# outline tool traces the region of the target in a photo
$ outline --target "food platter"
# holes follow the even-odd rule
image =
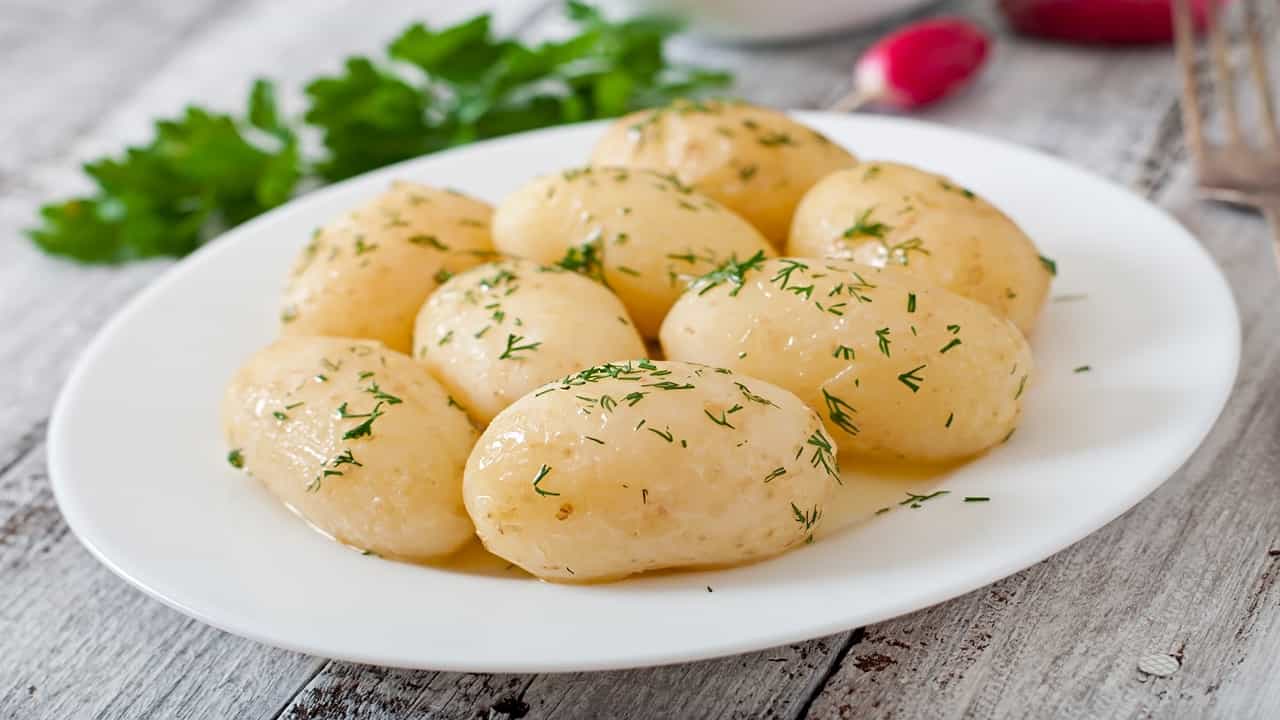
[[[566,671],[629,667],[714,657],[810,638],[882,620],[963,594],[1046,558],[1120,515],[1167,479],[1208,434],[1233,385],[1239,353],[1239,321],[1227,285],[1207,254],[1175,220],[1124,189],[1044,155],[993,140],[905,120],[802,113],[796,116],[862,156],[911,163],[950,175],[1006,210],[1057,263],[1059,273],[1032,342],[1039,367],[1016,436],[978,460],[924,478],[864,465],[847,469],[846,527],[832,526],[818,542],[768,561],[733,568],[651,574],[604,586],[542,583],[473,552],[442,566],[421,566],[364,556],[311,531],[253,480],[228,468],[218,426],[220,392],[245,357],[275,337],[281,279],[314,228],[400,179],[453,187],[495,202],[535,176],[583,160],[605,126],[590,124],[514,136],[392,166],[306,196],[233,231],[183,262],[132,301],[86,350],[58,402],[50,430],[50,477],[61,509],[80,540],[113,571],[157,599],[214,626],[273,645],[335,658],[389,665],[465,671]],[[916,508],[895,504],[905,492],[950,492]],[[886,503],[895,510],[867,518],[864,510]]]

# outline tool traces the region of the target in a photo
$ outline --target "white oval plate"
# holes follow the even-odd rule
[[[171,607],[227,631],[289,649],[358,662],[459,671],[545,672],[619,668],[684,661],[761,649],[873,623],[953,598],[1040,561],[1099,528],[1151,492],[1184,462],[1210,430],[1232,387],[1240,352],[1238,319],[1228,286],[1205,250],[1172,218],[1124,189],[1036,152],[957,131],[896,119],[801,113],[800,117],[865,157],[905,161],[950,174],[1007,210],[1059,265],[1053,296],[1084,294],[1085,298],[1049,303],[1033,342],[1039,366],[1022,425],[1007,444],[946,476],[940,486],[952,492],[916,510],[900,508],[770,561],[732,569],[644,576],[596,587],[547,584],[511,573],[497,576],[401,564],[360,555],[315,533],[272,499],[258,484],[227,467],[216,411],[224,385],[243,359],[275,336],[279,289],[292,259],[314,228],[401,177],[460,189],[495,201],[533,176],[584,160],[603,125],[587,124],[507,138],[407,162],[313,193],[229,233],[173,269],[119,312],[84,353],[57,403],[49,436],[50,479],[66,521],[91,552],[120,576]],[[965,495],[990,496],[987,503],[962,503]]]

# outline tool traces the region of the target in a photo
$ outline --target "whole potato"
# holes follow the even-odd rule
[[[659,568],[719,565],[749,561],[780,553],[810,539],[839,480],[834,443],[824,432],[819,418],[793,395],[768,383],[714,368],[677,362],[630,361],[590,367],[525,396],[495,417],[468,460],[464,484],[465,503],[486,549],[544,579],[579,581],[612,579]]]
[[[1031,332],[1048,293],[1053,265],[1041,258],[1036,247],[1015,223],[990,203],[945,177],[905,165],[886,162],[870,162],[829,175],[806,194],[795,215],[787,250],[790,256],[839,258],[879,267],[895,265],[914,276],[980,302],[1013,321],[1026,335]]]
[[[285,337],[254,355],[237,373],[224,395],[223,422],[232,464],[245,469],[314,526],[342,542],[387,557],[418,561],[446,555],[465,545],[472,536],[472,525],[463,508],[461,486],[464,464],[477,436],[474,427],[427,370],[410,358],[371,341],[315,337]]]
[[[619,357],[646,357],[646,348],[620,300],[597,282],[558,267],[548,268],[527,260],[511,259],[476,267],[449,280],[432,295],[419,313],[415,333],[415,356],[427,366],[481,427],[507,406],[536,387],[581,368]]]
[[[818,410],[830,432],[847,454],[939,463],[971,456],[999,443],[1014,430],[1033,365],[1029,346],[1015,326],[980,304],[897,271],[882,270],[837,260],[780,259],[729,266],[695,283],[669,313],[660,337],[667,358],[713,364],[765,379],[787,389]]]
[[[415,315],[429,294],[452,273],[462,271],[495,256],[490,239],[491,208],[483,202],[456,193],[402,181],[393,183],[389,191],[317,231],[298,259],[290,277],[283,300],[282,333],[288,335],[318,335],[374,339],[399,352],[410,353]]]
[[[806,191],[828,173],[857,164],[853,155],[821,134],[778,111],[739,102],[679,100],[667,107],[633,113],[612,123],[593,151],[592,164],[646,168],[670,174],[742,215],[780,248],[785,242],[795,208]]]
[[[572,269],[603,281],[620,297],[643,335],[656,338],[663,316],[685,288],[686,279],[706,273],[730,257],[747,258],[758,252],[773,255],[771,246],[749,223],[714,201],[665,176],[647,171],[604,167],[575,169],[538,178],[502,201],[494,215],[494,243],[502,252]]]

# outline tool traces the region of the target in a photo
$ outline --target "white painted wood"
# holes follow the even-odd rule
[[[87,269],[43,257],[16,237],[40,201],[80,189],[75,163],[142,136],[151,117],[175,112],[189,98],[220,107],[238,106],[252,76],[264,73],[281,80],[287,106],[297,110],[301,81],[337,64],[344,53],[373,51],[413,18],[442,22],[469,15],[484,2],[378,2],[376,12],[357,0],[201,2],[74,0],[58,4],[8,0],[0,21],[0,232],[0,296],[0,717],[262,717],[266,718],[527,717],[1266,717],[1280,715],[1280,555],[1280,495],[1274,488],[1280,469],[1280,353],[1277,282],[1264,227],[1257,216],[1195,201],[1176,116],[1177,80],[1166,50],[1092,51],[1001,36],[991,68],[971,91],[924,114],[924,119],[984,132],[1056,153],[1148,195],[1177,214],[1205,243],[1230,276],[1242,311],[1246,352],[1236,393],[1207,444],[1157,495],[1084,542],[1024,572],[954,601],[890,622],[817,641],[735,658],[631,672],[538,676],[491,676],[412,672],[321,661],[240,640],[188,620],[131,590],[80,549],[56,513],[44,478],[42,444],[49,404],[77,352],[119,304],[168,265],[164,262],[114,269]],[[754,48],[676,43],[676,57],[735,69],[740,96],[795,108],[821,106],[846,90],[847,70],[874,32],[808,43]],[[500,3],[499,23],[533,37],[557,32],[556,12],[531,15],[543,2]],[[1170,678],[1152,679],[1136,671],[1138,658],[1153,651],[1182,655],[1183,667]],[[963,0],[942,5],[1000,27],[987,0]]]

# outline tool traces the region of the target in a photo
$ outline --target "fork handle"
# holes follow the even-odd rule
[[[1280,267],[1280,202],[1274,201],[1263,207],[1263,214],[1270,228],[1272,236],[1272,245],[1273,253],[1276,259],[1278,267]]]

